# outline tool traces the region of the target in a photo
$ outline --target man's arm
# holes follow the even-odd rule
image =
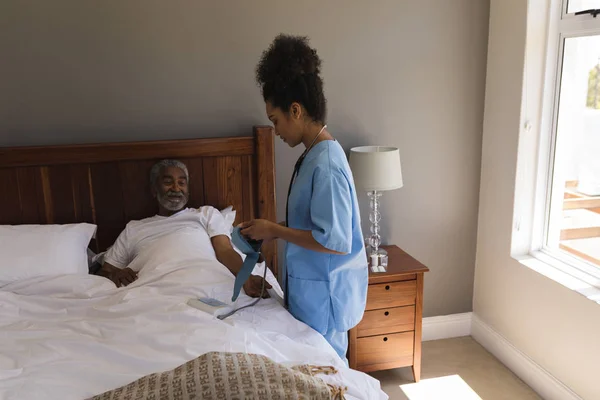
[[[239,254],[237,253],[231,244],[230,240],[227,236],[223,235],[218,235],[211,238],[212,244],[218,261],[225,266],[231,271],[235,277],[240,270],[243,264],[243,261]]]
[[[112,275],[116,273],[119,269],[111,264],[107,262],[103,262],[103,264],[98,273],[99,276],[102,276],[110,279]]]
[[[108,249],[104,255],[104,259],[103,264],[97,275],[105,277],[114,282],[117,287],[128,285],[137,279],[137,273],[127,267],[131,260],[129,249],[129,244],[130,242],[128,233],[129,223],[119,235],[113,245]]]
[[[225,235],[217,235],[210,238],[218,261],[230,270],[235,277],[241,269],[243,264],[243,261],[240,255],[234,249],[229,238]],[[268,282],[264,281],[262,277],[251,275],[247,281],[243,285],[244,290],[249,297],[259,297],[262,291],[263,281],[265,289],[269,289],[272,287]],[[262,293],[264,297],[269,297],[268,293]]]

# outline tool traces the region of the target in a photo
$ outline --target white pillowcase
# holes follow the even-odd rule
[[[228,206],[228,207],[220,211],[222,215],[227,223],[227,224],[231,226],[230,231],[230,233],[233,229],[233,224],[235,220],[236,215],[236,211],[235,210],[234,211],[232,206]]]
[[[231,205],[228,207],[220,211],[222,215],[225,219],[228,225],[230,225],[230,234],[233,230],[233,224],[235,220],[236,214],[236,212]],[[241,250],[237,248],[233,242],[231,242],[231,244],[235,251],[240,255],[243,260],[245,260],[246,256]]]
[[[66,274],[88,274],[88,264],[87,247],[96,230],[96,225],[85,223],[79,224],[51,225],[6,225],[0,226],[0,287],[12,282],[33,277]]]

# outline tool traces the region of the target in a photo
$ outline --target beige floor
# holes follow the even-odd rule
[[[478,399],[489,400],[520,400],[541,399],[538,395],[487,351],[470,337],[423,342],[421,382],[414,384],[411,368],[404,368],[371,373],[371,375],[380,380],[382,388],[389,396],[391,400],[434,400],[441,399],[474,400]]]

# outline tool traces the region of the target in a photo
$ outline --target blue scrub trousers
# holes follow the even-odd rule
[[[340,332],[331,328],[325,333],[324,337],[346,364],[348,367],[348,360],[346,356],[348,348],[348,332]]]

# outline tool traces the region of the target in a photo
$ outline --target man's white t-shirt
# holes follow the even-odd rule
[[[215,236],[224,235],[230,237],[231,225],[216,208],[209,206],[204,206],[198,209],[187,208],[167,217],[158,215],[138,221],[130,221],[117,239],[113,246],[106,251],[104,261],[118,268],[125,268],[142,252],[158,240],[176,232],[190,229],[195,231],[196,237],[198,237],[198,251],[207,254],[214,254],[214,250],[210,239]]]

